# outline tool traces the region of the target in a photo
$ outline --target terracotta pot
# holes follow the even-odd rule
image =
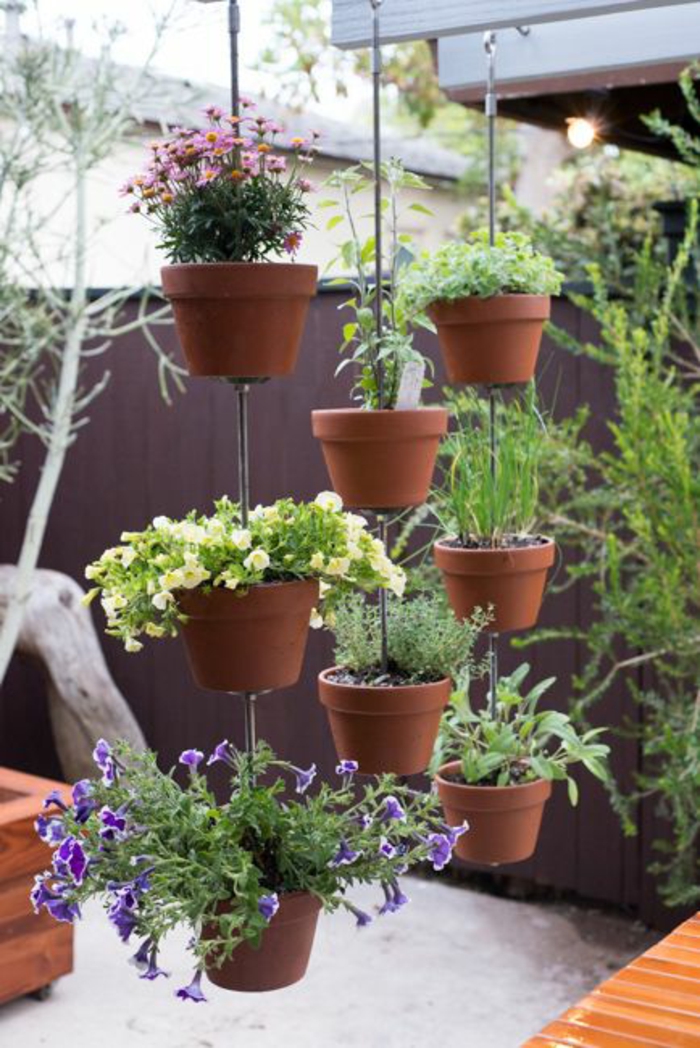
[[[312,412],[313,434],[321,440],[324,457],[333,486],[347,507],[380,510],[420,505],[426,501],[431,483],[440,439],[447,432],[448,416],[446,409],[437,408],[371,411],[352,409],[317,410]]]
[[[555,544],[550,538],[538,545],[497,549],[468,549],[451,546],[445,541],[438,541],[434,548],[435,561],[441,571],[451,607],[460,619],[468,618],[478,606],[484,609],[493,604],[494,617],[488,628],[490,632],[502,632],[532,628],[536,624],[543,598],[548,569],[554,564]]]
[[[193,676],[200,687],[231,692],[259,692],[291,686],[298,680],[303,661],[311,611],[318,599],[318,583],[314,579],[279,583],[265,583],[252,586],[244,596],[223,588],[215,588],[208,595],[197,589],[178,592],[178,605],[188,618],[181,628]]]
[[[442,712],[449,702],[452,685],[448,678],[433,683],[390,687],[341,684],[328,679],[335,669],[322,671],[319,677],[319,701],[326,707],[337,754],[340,759],[356,760],[362,774],[383,774],[410,775],[424,771],[430,762]]]
[[[551,301],[549,296],[514,294],[485,298],[470,297],[452,302],[434,303],[427,311],[436,326],[448,377],[451,382],[475,384],[503,384],[529,382],[533,377],[539,351],[544,323],[551,315]]]
[[[470,829],[458,839],[454,853],[465,861],[488,865],[508,864],[523,861],[531,857],[536,847],[541,825],[544,807],[551,794],[551,783],[544,780],[508,787],[497,787],[462,785],[449,781],[443,776],[460,773],[460,763],[456,760],[441,767],[436,777],[437,789],[448,824],[454,826],[468,822]]]
[[[295,892],[280,896],[280,907],[264,932],[258,950],[245,943],[236,948],[231,958],[218,968],[212,963],[207,967],[207,976],[212,983],[224,989],[243,992],[265,992],[284,988],[300,981],[306,973],[313,944],[321,902],[314,896],[305,892]],[[207,939],[206,928],[202,938]],[[218,912],[225,912],[224,906]]]
[[[191,376],[224,376],[237,379],[260,378],[289,375],[294,370],[311,297],[316,293],[318,271],[315,266],[281,263],[209,263],[205,264],[179,264],[162,267],[163,294],[171,301],[177,330]]]

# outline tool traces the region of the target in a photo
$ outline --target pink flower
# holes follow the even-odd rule
[[[134,190],[134,185],[133,180],[129,179],[121,186],[118,192],[120,196],[124,196],[128,195],[133,194]]]
[[[316,190],[316,186],[309,179],[303,178],[299,178],[296,183],[299,190],[304,193],[312,192]]]
[[[239,99],[239,103],[242,108],[246,109],[255,107],[255,102],[251,99],[242,95]]]
[[[266,162],[267,169],[271,172],[286,172],[286,158],[279,156],[269,156]]]
[[[203,111],[208,118],[213,121],[220,120],[224,115],[224,111],[221,107],[211,104],[206,106]]]
[[[128,209],[130,213],[139,213],[141,210],[141,205],[138,201],[134,201]]]
[[[296,254],[302,243],[302,234],[297,231],[293,231],[286,236],[283,242],[284,249],[288,254],[292,255]]]
[[[220,169],[210,168],[205,168],[202,172],[196,183],[197,187],[202,187],[207,185],[220,176]]]

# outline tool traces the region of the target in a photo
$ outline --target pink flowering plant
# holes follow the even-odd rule
[[[37,824],[38,835],[54,849],[52,868],[36,878],[32,899],[36,910],[46,909],[57,921],[72,922],[80,917],[83,904],[94,897],[102,901],[121,941],[138,945],[131,961],[146,981],[168,976],[158,962],[162,939],[181,924],[193,931],[188,948],[194,956],[195,972],[190,984],[174,992],[179,999],[203,1001],[202,971],[225,963],[241,943],[258,946],[285,893],[309,892],[319,899],[328,913],[344,907],[362,928],[372,922],[373,916],[357,908],[346,894],[355,884],[377,884],[384,896],[377,915],[398,912],[408,901],[397,878],[414,864],[427,860],[439,871],[449,862],[455,841],[464,829],[444,826],[435,795],[413,792],[388,775],[358,789],[353,780],[358,765],[347,760],[338,765],[339,786],[323,783],[314,795],[306,793],[317,772],[277,759],[267,745],[261,743],[253,754],[242,754],[224,739],[207,758],[197,749],[184,750],[178,762],[187,769],[185,784],[178,783],[174,769],[160,771],[155,753],[136,754],[123,742],[112,747],[100,739],[93,754],[102,779],[79,781],[73,788],[73,804],[67,806],[56,792],[49,795]],[[221,763],[231,771],[231,795],[219,805],[200,769]],[[288,798],[293,787],[298,798]]]
[[[160,246],[173,263],[260,262],[297,252],[311,217],[307,197],[313,187],[305,173],[314,156],[317,133],[290,139],[290,158],[279,152],[278,139],[284,128],[264,116],[252,114],[253,103],[242,99],[242,116],[228,115],[218,106],[207,106],[208,125],[197,129],[177,128],[170,139],[151,143],[151,159],[144,172],[128,180],[120,192],[133,199],[129,210],[145,215],[161,233]]]

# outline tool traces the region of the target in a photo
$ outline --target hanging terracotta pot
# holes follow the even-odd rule
[[[163,295],[171,301],[177,330],[191,376],[223,376],[238,379],[257,379],[288,375],[294,371],[311,297],[316,293],[318,271],[315,266],[281,263],[208,263],[204,264],[178,264],[162,267]]]
[[[408,775],[423,772],[429,764],[443,711],[449,702],[452,685],[448,678],[427,684],[395,686],[373,686],[338,683],[330,678],[339,670],[335,667],[321,673],[319,677],[319,699],[327,710],[338,759],[356,760],[362,774],[385,774]]]
[[[350,408],[312,411],[312,431],[321,442],[324,456],[333,487],[348,507],[375,510],[395,509],[420,505],[426,501],[431,484],[440,438],[447,432],[448,412],[441,408],[427,408],[412,410],[367,410]]]
[[[487,865],[496,865],[520,862],[530,858],[536,849],[545,805],[551,794],[551,782],[540,779],[526,784],[504,787],[494,787],[463,784],[454,780],[460,776],[460,762],[455,761],[441,767],[436,777],[437,788],[448,825],[455,826],[468,822],[470,830],[459,837],[455,847],[455,854],[465,861]]]
[[[178,606],[188,618],[181,628],[193,676],[200,687],[231,692],[259,692],[287,687],[298,681],[303,661],[311,612],[318,599],[319,586],[315,579],[253,585],[243,597],[225,588],[214,588],[207,595],[200,589],[178,592]]]
[[[299,982],[306,973],[315,935],[321,904],[319,899],[307,892],[293,892],[281,896],[279,908],[263,933],[260,946],[256,949],[245,943],[236,948],[231,957],[218,968],[210,959],[207,968],[207,976],[212,983],[224,989],[242,992],[263,992],[281,989]],[[205,929],[203,939],[213,936],[213,931]],[[222,905],[218,912],[226,912],[226,906]]]
[[[493,618],[488,627],[489,631],[497,633],[531,628],[536,624],[543,598],[548,570],[554,563],[556,543],[547,538],[533,545],[504,548],[472,549],[453,544],[456,540],[440,540],[434,547],[435,562],[441,571],[451,607],[460,619],[468,618],[477,607],[486,608],[493,605]]]
[[[449,381],[454,383],[483,384],[525,383],[533,378],[545,322],[551,315],[551,301],[549,296],[513,294],[486,298],[470,297],[451,302],[438,302],[429,307],[428,312],[436,327]]]

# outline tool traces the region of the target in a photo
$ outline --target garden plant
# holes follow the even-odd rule
[[[320,909],[349,911],[362,929],[374,919],[348,899],[348,890],[358,884],[374,884],[384,894],[379,914],[395,913],[409,901],[399,885],[399,875],[426,859],[438,870],[448,863],[455,843],[466,827],[445,827],[434,795],[415,793],[387,776],[360,789],[353,782],[356,764],[342,761],[337,770],[339,785],[323,784],[314,795],[306,793],[317,773],[277,759],[264,743],[251,753],[240,753],[224,739],[207,758],[199,749],[183,750],[178,762],[187,772],[183,786],[173,770],[160,771],[154,753],[136,754],[123,744],[111,747],[101,739],[94,750],[101,779],[76,782],[70,806],[56,792],[48,796],[37,826],[40,837],[54,848],[52,868],[37,877],[32,896],[36,911],[45,908],[56,920],[72,922],[80,917],[83,904],[94,897],[102,901],[121,942],[139,944],[131,960],[144,980],[169,976],[158,961],[163,938],[181,924],[192,932],[188,948],[196,963],[192,982],[174,992],[179,999],[195,1002],[207,1000],[200,982],[205,971],[212,982],[230,990],[271,990],[296,982],[305,974]],[[228,800],[218,803],[202,771],[215,764],[225,765],[232,783]]]

